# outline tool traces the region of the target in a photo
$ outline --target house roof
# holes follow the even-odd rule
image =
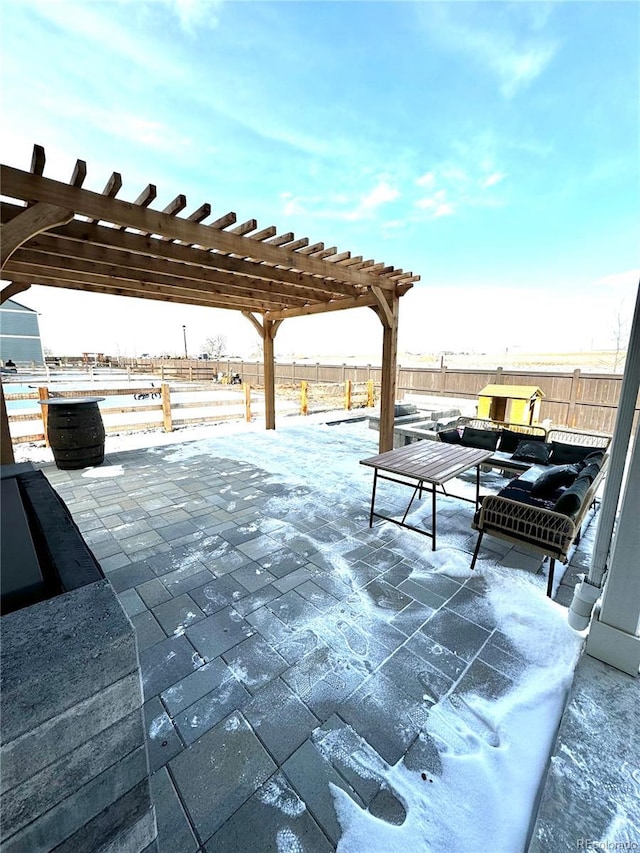
[[[32,313],[37,314],[37,311],[16,301],[12,299],[8,299],[0,306],[0,310],[13,310]]]
[[[535,386],[505,385],[491,384],[486,386],[478,392],[478,396],[487,397],[502,397],[514,399],[530,399],[534,397],[543,397],[544,393],[539,387]]]
[[[13,283],[6,297],[34,284],[238,310],[247,313],[257,312],[270,321],[361,306],[388,313],[389,298],[405,294],[420,277],[382,262],[368,259],[287,232],[281,233],[273,226],[259,228],[255,218],[238,224],[235,213],[212,214],[211,204],[205,203],[186,215],[187,198],[180,194],[163,207],[155,207],[156,186],[149,183],[133,201],[117,198],[123,182],[119,173],[114,172],[101,193],[84,188],[87,164],[79,159],[68,184],[44,176],[45,152],[35,145],[30,172],[4,165],[0,169],[2,231],[28,207],[40,204],[40,211],[58,210],[59,219],[17,247],[3,265],[3,278]]]

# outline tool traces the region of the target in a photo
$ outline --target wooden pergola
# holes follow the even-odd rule
[[[77,160],[69,184],[44,177],[45,149],[35,145],[29,172],[0,165],[2,302],[35,284],[240,311],[255,327],[263,341],[267,430],[275,427],[274,338],[284,319],[367,306],[377,314],[383,327],[381,397],[380,402],[380,452],[393,448],[393,436],[399,300],[420,276],[316,242],[287,233],[278,234],[274,226],[259,229],[255,219],[238,224],[232,211],[205,223],[212,213],[208,202],[187,215],[180,215],[188,205],[184,195],[179,195],[161,210],[153,207],[157,187],[150,183],[133,202],[117,198],[123,179],[114,171],[101,193],[83,188],[87,170],[85,161]],[[2,462],[14,460],[2,396]]]

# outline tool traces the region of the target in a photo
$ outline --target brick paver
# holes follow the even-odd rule
[[[369,529],[366,504],[356,496],[351,504],[328,497],[321,510],[307,502],[319,492],[247,463],[203,453],[183,462],[168,461],[163,450],[114,453],[104,462],[123,468],[113,479],[83,478],[81,472],[62,472],[50,466],[43,470],[65,501],[113,585],[138,634],[153,795],[158,817],[160,851],[243,853],[248,850],[303,850],[325,853],[335,850],[340,831],[328,782],[336,784],[381,820],[400,825],[405,817],[402,803],[379,783],[386,766],[402,759],[409,769],[440,773],[438,751],[424,729],[432,705],[439,700],[453,701],[468,688],[491,698],[510,688],[522,664],[517,651],[495,627],[481,577],[455,578],[433,571],[427,547],[416,551],[416,535],[386,524]],[[472,507],[451,501],[443,512],[439,547],[446,547],[449,529],[457,547],[474,548],[469,529]],[[536,572],[541,561],[499,543],[494,551],[506,564]]]

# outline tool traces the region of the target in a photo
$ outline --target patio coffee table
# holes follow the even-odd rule
[[[432,550],[436,550],[436,501],[437,487],[441,487],[445,496],[444,484],[469,469],[476,467],[476,490],[475,503],[477,508],[479,501],[480,475],[480,466],[493,455],[491,451],[423,440],[360,461],[360,464],[374,468],[374,472],[369,525],[372,526],[374,517],[384,519],[432,538]],[[380,514],[374,511],[377,484],[378,478],[413,487],[413,493],[401,520]],[[432,530],[428,531],[405,523],[408,513],[417,494],[421,499],[423,490],[432,493]],[[454,495],[461,500],[471,500],[458,495]]]

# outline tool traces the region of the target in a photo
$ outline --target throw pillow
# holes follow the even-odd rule
[[[591,484],[588,478],[578,478],[558,499],[553,507],[554,511],[565,515],[572,516],[577,514],[588,491]]]
[[[551,464],[571,464],[582,461],[593,452],[593,448],[588,446],[574,445],[561,442],[552,441],[550,459]]]
[[[524,433],[507,429],[506,428],[501,430],[501,435],[499,447],[500,451],[507,453],[513,453],[516,449],[520,441],[524,440],[529,441],[544,441],[544,435],[528,435]]]
[[[495,451],[498,443],[499,435],[499,431],[477,429],[468,426],[464,428],[461,443],[463,446]]]
[[[603,460],[605,455],[605,450],[601,449],[593,452],[589,454],[584,458],[583,462],[585,466],[594,463],[596,463],[601,466]]]
[[[532,463],[533,464],[547,464],[549,461],[549,444],[542,442],[524,440],[519,442],[513,455],[513,459]]]
[[[579,479],[588,479],[591,484],[598,475],[601,468],[601,464],[597,462],[592,462],[581,469],[579,473]]]
[[[450,429],[438,432],[438,436],[439,440],[446,443],[457,444],[461,444],[461,436],[460,432],[456,429]]]
[[[563,466],[554,466],[540,475],[534,482],[530,493],[535,497],[547,497],[557,489],[562,486],[569,486],[575,481],[578,474],[578,469],[576,465],[567,465]]]

